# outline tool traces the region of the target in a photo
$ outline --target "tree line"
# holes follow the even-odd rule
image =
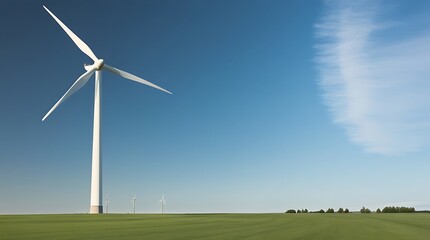
[[[335,210],[332,208],[328,208],[327,211],[325,211],[322,209],[321,209],[318,211],[309,211],[306,209],[298,210],[290,209],[285,212],[286,213],[335,213]],[[336,212],[339,213],[349,213],[350,211],[346,208],[347,209],[339,208],[340,209]]]
[[[417,212],[414,207],[398,207],[391,206],[387,207],[385,207],[381,210],[379,207],[375,212],[378,213],[413,213]],[[322,208],[318,211],[308,211],[308,209],[300,209],[296,211],[295,209],[290,209],[285,212],[286,213],[335,213],[335,211],[333,208],[328,208],[325,212]],[[339,213],[350,213],[349,209],[348,208],[342,209],[344,208],[339,208],[336,212]],[[369,213],[373,212],[368,208],[364,207],[360,209],[360,213]]]
[[[387,207],[383,208],[382,213],[412,213],[416,212],[415,208],[413,207],[397,207],[391,206],[393,207]]]

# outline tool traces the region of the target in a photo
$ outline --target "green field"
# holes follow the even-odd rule
[[[430,214],[362,214],[354,213],[352,214],[167,214],[163,215],[149,214],[118,214],[96,215],[77,214],[69,215],[0,215],[0,239],[153,239],[244,239],[323,239],[332,240],[337,239],[341,240],[358,239],[392,240],[401,239],[409,240],[430,239]]]

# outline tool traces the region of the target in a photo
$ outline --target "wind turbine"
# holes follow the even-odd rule
[[[91,190],[90,213],[103,213],[102,194],[101,154],[101,100],[102,90],[101,86],[102,82],[102,70],[106,70],[127,79],[141,83],[165,92],[170,94],[172,93],[154,84],[134,75],[106,64],[103,59],[97,58],[90,48],[47,8],[43,6],[47,12],[48,12],[67,34],[82,52],[84,53],[95,62],[91,65],[84,65],[86,72],[80,76],[61,98],[57,102],[42,119],[43,122],[60,104],[86,84],[95,71],[95,86],[94,109],[93,137],[92,158]]]
[[[163,214],[164,213],[163,208],[163,207],[166,203],[164,199],[164,194],[163,194],[161,199],[159,201],[161,205],[161,213]]]
[[[107,194],[106,198],[105,202],[106,200],[106,204],[104,205],[106,205],[106,209],[105,213],[108,213],[109,199]]]
[[[135,205],[136,199],[136,195],[135,195],[132,200],[133,206],[133,214],[135,214]]]

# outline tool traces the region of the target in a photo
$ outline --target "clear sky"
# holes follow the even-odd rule
[[[129,1],[3,1],[0,6],[0,213],[68,213],[89,212],[94,78],[58,108],[45,122],[40,121],[45,114],[84,71],[83,63],[93,63],[75,45],[43,8],[44,4],[110,65],[133,73],[171,91],[173,96],[105,72],[103,76],[103,194],[109,196],[111,212],[132,212],[131,198],[136,194],[136,212],[160,212],[158,200],[165,194],[167,212],[282,212],[289,208],[315,210],[341,207],[356,210],[364,206],[374,209],[388,205],[414,206],[419,209],[430,209],[429,175],[430,141],[430,1],[274,1],[235,0]]]

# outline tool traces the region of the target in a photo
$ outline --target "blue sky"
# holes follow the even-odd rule
[[[41,6],[45,5],[109,64],[142,77],[171,91],[170,95],[107,73],[103,74],[103,193],[110,196],[110,212],[128,212],[132,210],[131,198],[136,194],[136,212],[158,212],[160,195],[165,194],[167,212],[281,212],[291,208],[306,208],[313,210],[342,207],[357,210],[363,206],[373,209],[390,205],[414,206],[419,209],[430,209],[430,194],[427,190],[430,151],[428,147],[430,126],[429,75],[430,3],[425,1],[262,1],[4,1],[0,2],[0,66],[0,213],[54,213],[89,212],[93,99],[94,84],[92,80],[60,106],[44,123],[40,120],[84,70],[83,64],[92,62],[74,44]]]

